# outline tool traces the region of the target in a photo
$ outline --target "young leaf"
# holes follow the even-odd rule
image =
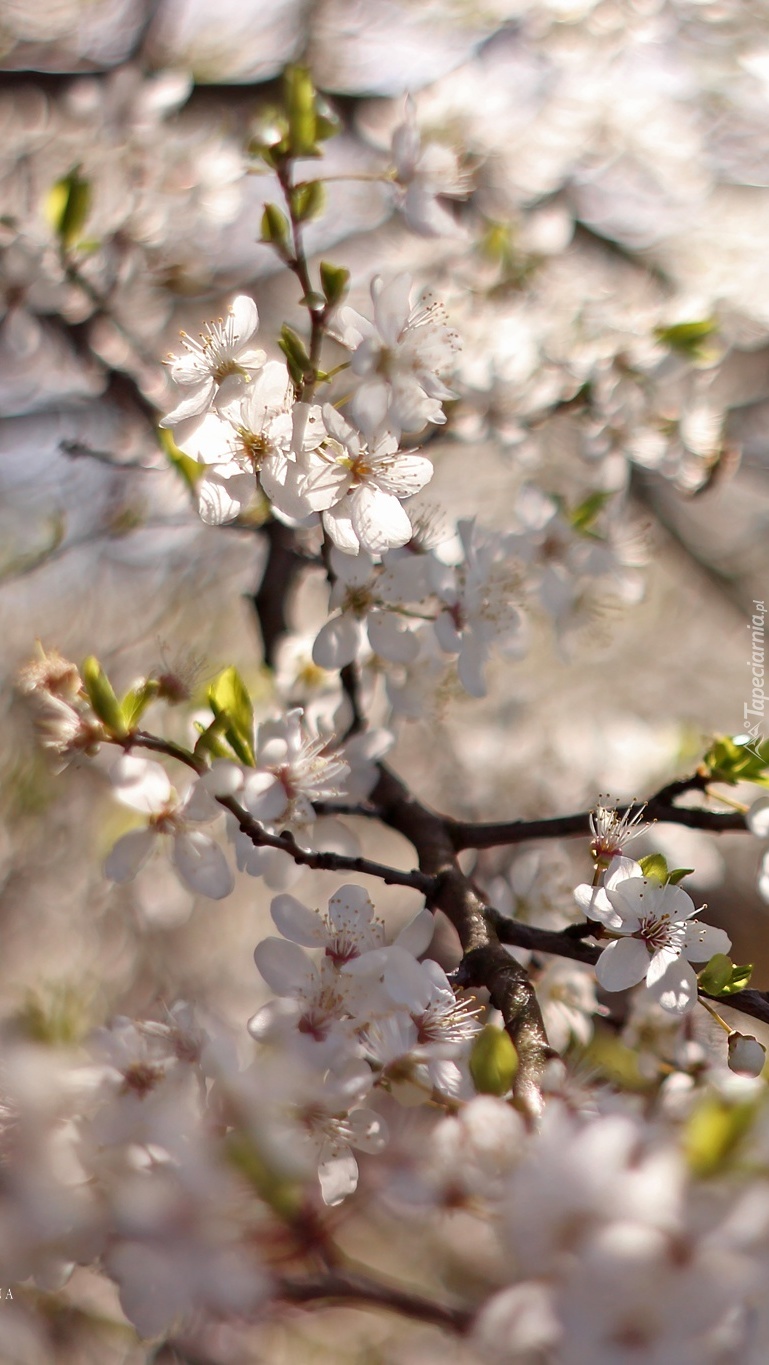
[[[121,737],[128,733],[122,710],[111,684],[96,656],[89,656],[83,663],[81,674],[92,708],[97,716],[112,734]]]

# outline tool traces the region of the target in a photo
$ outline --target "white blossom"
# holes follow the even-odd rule
[[[148,823],[122,836],[113,847],[105,863],[105,874],[112,882],[123,883],[132,880],[152,855],[158,839],[164,836],[170,837],[172,863],[181,881],[192,891],[214,899],[222,899],[233,891],[234,877],[221,847],[209,835],[189,826],[214,821],[221,811],[200,781],[194,781],[183,799],[176,793],[164,769],[153,761],[127,755],[117,761],[111,772],[115,795],[122,804],[148,817]]]
[[[226,318],[209,322],[197,340],[181,332],[185,354],[171,357],[169,364],[171,376],[175,383],[187,392],[176,407],[162,419],[161,426],[173,427],[188,419],[203,414],[214,400],[221,402],[237,393],[265,363],[265,352],[251,343],[258,326],[258,312],[254,301],[248,296],[238,295],[229,307]]]
[[[352,370],[361,381],[352,398],[350,410],[355,421],[367,434],[387,427],[398,438],[402,432],[419,432],[429,423],[440,424],[446,421],[442,403],[455,396],[442,377],[451,370],[459,343],[457,335],[449,328],[444,308],[424,295],[416,305],[411,303],[412,283],[409,274],[400,274],[385,285],[380,277],[375,277],[370,287],[375,319],[371,322],[348,306],[339,310],[338,318],[343,344],[353,351]]]
[[[694,1008],[697,1000],[697,979],[690,962],[706,962],[714,953],[727,953],[732,943],[724,931],[702,923],[694,918],[698,911],[688,894],[679,886],[645,877],[640,866],[629,858],[615,857],[610,864],[603,887],[580,885],[575,892],[576,900],[588,917],[601,923],[613,938],[603,951],[596,967],[598,982],[608,990],[623,990],[645,979],[646,985],[663,1007],[674,1013],[684,1013]]]

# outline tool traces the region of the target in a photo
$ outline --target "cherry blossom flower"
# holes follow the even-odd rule
[[[197,341],[182,331],[181,336],[186,355],[170,357],[169,364],[171,376],[175,383],[187,391],[180,403],[161,420],[161,427],[173,427],[185,420],[203,414],[215,399],[219,401],[232,397],[262,366],[266,358],[265,351],[252,345],[252,338],[258,327],[258,312],[254,301],[248,296],[238,295],[229,307],[226,319],[209,322]]]
[[[434,142],[424,142],[416,126],[413,99],[406,100],[405,120],[393,132],[391,151],[395,182],[401,189],[400,206],[406,221],[413,231],[426,236],[463,236],[461,228],[440,202],[441,197],[465,198],[469,192],[469,178],[461,171],[456,152],[445,144]]]
[[[207,823],[217,818],[221,811],[200,781],[194,781],[183,800],[174,790],[165,770],[157,762],[127,755],[119,759],[110,772],[116,797],[123,804],[149,818],[148,824],[121,837],[114,846],[105,863],[105,874],[112,882],[123,883],[132,880],[148,860],[161,836],[168,836],[172,842],[172,863],[181,881],[192,891],[214,899],[221,899],[233,892],[234,876],[219,844],[201,831],[189,828],[190,824]]]
[[[457,335],[449,328],[444,308],[425,295],[415,306],[411,301],[412,282],[409,274],[400,274],[385,285],[380,277],[375,277],[370,287],[375,317],[373,323],[348,307],[339,310],[342,343],[353,351],[352,370],[362,380],[351,401],[350,412],[363,431],[370,433],[386,427],[399,437],[402,432],[419,432],[427,423],[442,424],[445,420],[442,403],[456,396],[441,378],[451,368],[459,343]]]
[[[643,821],[645,804],[635,811],[632,803],[620,817],[615,806],[604,805],[599,796],[599,802],[590,814],[589,821],[593,839],[590,846],[592,855],[599,864],[608,867],[612,859],[620,854],[626,844],[648,829],[648,824]]]
[[[535,986],[549,1042],[559,1052],[564,1052],[574,1039],[583,1046],[588,1045],[593,1033],[592,1016],[600,1011],[596,997],[594,977],[591,969],[580,964],[551,960],[536,981]]]
[[[727,953],[732,943],[725,932],[694,919],[698,912],[691,898],[679,885],[663,884],[644,876],[640,865],[625,857],[615,857],[609,866],[604,885],[598,888],[585,883],[575,889],[575,898],[588,917],[601,923],[615,938],[603,951],[596,966],[596,978],[604,988],[611,991],[627,989],[643,980],[662,1006],[673,1013],[685,1013],[693,1008],[697,999],[697,978],[689,962],[706,962],[714,953]]]
[[[327,737],[314,735],[307,729],[302,708],[294,708],[281,719],[264,722],[257,728],[255,750],[255,771],[247,771],[243,785],[243,797],[246,807],[254,818],[269,825],[279,824],[281,828],[311,824],[315,818],[312,802],[340,794],[340,785],[348,771],[347,765],[339,755],[329,751]]]
[[[56,649],[47,651],[40,645],[39,656],[27,663],[19,673],[18,682],[19,690],[31,700],[42,745],[54,753],[64,766],[73,759],[95,753],[104,737],[104,730],[94,713],[87,697],[81,676],[75,664],[64,658]]]
[[[374,434],[367,445],[356,430],[330,405],[324,405],[323,414],[328,436],[320,448],[303,458],[305,475],[300,492],[310,510],[322,512],[323,525],[336,546],[347,553],[356,554],[362,549],[373,555],[380,555],[389,549],[406,544],[412,534],[412,524],[400,501],[420,491],[433,476],[432,462],[414,452],[399,452],[397,439],[389,432]]]
[[[387,579],[375,566],[369,555],[362,551],[355,557],[332,546],[330,557],[330,567],[334,577],[330,598],[330,609],[337,609],[321,628],[316,638],[312,653],[313,661],[324,669],[337,669],[363,658],[370,649],[386,660],[397,663],[409,663],[418,652],[418,640],[401,613],[389,609],[384,599],[389,585]]]
[[[281,513],[290,518],[303,519],[309,511],[299,492],[300,471],[293,452],[313,450],[326,435],[319,408],[294,403],[292,386],[284,364],[267,362],[245,392],[227,400],[219,399],[217,410],[208,412],[176,432],[176,442],[181,449],[206,467],[195,488],[201,518],[206,524],[219,525],[233,520],[252,504],[259,487]]]
[[[434,589],[443,605],[435,623],[435,632],[440,646],[446,653],[457,654],[457,671],[461,684],[472,697],[483,697],[487,693],[483,674],[492,646],[501,647],[510,657],[521,657],[525,649],[522,615],[512,600],[518,590],[519,578],[506,553],[504,538],[482,533],[472,520],[462,520],[457,524],[465,559],[459,566],[449,566],[434,560],[431,569]]]

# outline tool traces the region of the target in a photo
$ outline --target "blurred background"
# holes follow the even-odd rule
[[[302,327],[294,282],[259,241],[262,208],[276,187],[247,149],[275,103],[286,63],[305,62],[342,122],[322,170],[347,177],[387,170],[391,135],[411,94],[420,131],[457,151],[470,194],[449,204],[446,236],[414,235],[401,216],[391,184],[350,178],[328,186],[327,212],[307,232],[310,250],[352,270],[352,302],[364,308],[371,272],[407,270],[443,300],[463,343],[448,424],[428,444],[437,471],[424,508],[447,519],[476,508],[481,523],[505,529],[529,480],[576,503],[597,490],[613,497],[617,592],[587,597],[561,632],[534,621],[526,660],[494,664],[487,701],[445,696],[440,712],[405,722],[393,760],[422,797],[457,815],[483,819],[563,813],[593,804],[599,792],[639,799],[695,765],[713,733],[739,734],[750,689],[747,628],[755,601],[769,596],[769,4],[708,0],[216,0],[2,0],[0,10],[0,603],[5,689],[0,815],[0,1012],[30,1021],[38,1010],[75,1010],[85,1029],[117,1012],[150,1012],[181,997],[197,999],[241,1029],[264,996],[251,954],[266,925],[270,893],[245,877],[224,904],[195,903],[160,860],[128,887],[109,887],[100,871],[104,855],[125,824],[106,794],[106,759],[53,776],[13,682],[37,638],[78,661],[95,652],[121,687],[156,669],[180,670],[200,688],[229,662],[265,691],[253,602],[265,554],[257,530],[203,527],[157,436],[157,419],[174,402],[161,360],[237,292],[252,293],[260,309],[260,341],[272,355],[282,321]],[[733,936],[735,960],[757,962],[755,984],[769,987],[769,918],[755,887],[763,847],[745,835],[716,839],[667,825],[646,838],[676,865],[695,866],[691,889]],[[81,233],[64,249],[52,226],[54,186],[73,174],[90,184],[91,202]],[[556,900],[586,875],[584,848],[545,852]],[[298,628],[318,627],[324,597],[317,578],[295,604]],[[376,886],[376,898],[395,927],[417,908],[406,894]],[[365,850],[408,863],[406,844],[359,829]],[[478,876],[508,879],[515,854],[485,854]],[[320,905],[337,879],[312,876],[295,893]]]

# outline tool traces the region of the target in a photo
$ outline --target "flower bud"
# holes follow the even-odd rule
[[[728,1065],[731,1070],[740,1074],[756,1077],[761,1076],[766,1060],[766,1049],[755,1037],[734,1032],[728,1037]]]

